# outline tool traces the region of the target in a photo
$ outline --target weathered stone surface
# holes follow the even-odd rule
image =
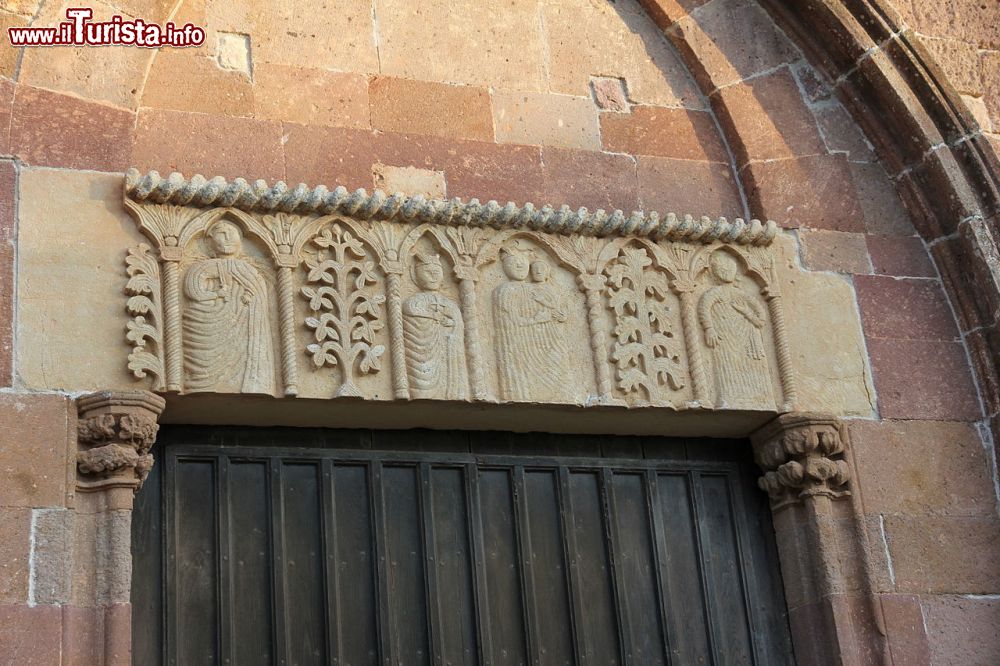
[[[678,49],[689,54],[685,60],[692,66],[692,72],[704,89],[710,91],[794,61],[800,57],[792,45],[759,5],[733,0],[717,0],[693,11],[690,15],[679,20],[666,34]],[[754,39],[746,39],[746,34],[752,34]]]
[[[900,279],[883,276],[857,276],[854,281],[867,337],[920,340],[958,340],[959,334],[949,304],[939,281],[928,279]]]
[[[3,453],[0,463],[0,474],[6,480],[0,486],[0,506],[15,507],[57,507],[65,504],[67,489],[69,434],[69,406],[65,397],[54,395],[31,395],[7,393],[0,395],[0,421],[5,427],[0,430],[0,449]]]
[[[72,509],[35,509],[33,517],[32,552],[33,561],[32,578],[33,602],[40,604],[65,604],[71,601],[73,581],[74,531],[76,512]]]
[[[1000,521],[995,516],[977,517],[886,516],[885,523],[897,586],[901,592],[943,594],[988,594],[1000,589]]]
[[[949,293],[960,328],[965,332],[987,326],[1000,319],[1000,293],[991,289],[982,289],[983,285],[995,284],[997,280],[995,262],[991,269],[988,249],[984,254],[983,245],[978,241],[975,227],[971,224],[964,224],[958,236],[939,240],[930,249],[934,262]]]
[[[61,608],[54,606],[0,605],[0,624],[4,629],[0,634],[0,661],[6,664],[16,664],[20,666],[48,666],[61,663],[61,639],[62,629]]]
[[[670,24],[686,15],[691,11],[707,3],[710,0],[639,0],[640,5],[646,10],[661,29],[667,29]]]
[[[370,188],[372,183],[372,166],[378,162],[400,166],[417,166],[424,169],[441,171],[432,164],[402,162],[396,161],[394,155],[378,155],[371,132],[359,130],[287,123],[282,124],[287,181],[294,183],[337,183],[353,190],[359,188]]]
[[[915,595],[893,594],[883,594],[878,597],[884,615],[893,663],[904,664],[923,664],[930,663],[930,650],[925,622],[919,597]]]
[[[983,98],[966,95],[961,95],[960,97],[966,108],[973,118],[977,126],[984,132],[994,132],[994,125],[990,111]]]
[[[880,415],[884,418],[974,421],[981,418],[980,406],[963,345],[959,342],[916,340],[882,339],[873,338],[866,340],[878,395]]]
[[[490,94],[486,88],[471,86],[459,86],[382,76],[370,81],[369,92],[372,128],[390,132],[437,135],[454,139],[468,139],[486,141],[494,141],[493,120],[490,104]]]
[[[29,563],[31,534],[31,510],[26,508],[0,508],[0,604],[22,604],[28,602],[29,576],[30,567]]]
[[[814,115],[806,105],[797,84],[788,68],[782,68],[775,72],[722,88],[712,98],[713,106],[727,135],[735,139],[733,148],[738,168],[753,161],[805,156],[825,153],[826,149]]]
[[[873,272],[864,234],[819,230],[802,230],[799,234],[802,251],[803,266],[809,270],[820,271],[832,271],[841,273],[866,274]]]
[[[846,158],[842,155],[822,155],[795,159],[783,159],[752,164],[744,170],[747,180],[747,195],[753,215],[773,219],[785,228],[801,227],[851,232],[864,231],[864,221]]]
[[[497,91],[492,94],[493,122],[497,142],[548,146],[598,151],[601,147],[601,137],[597,109],[589,97],[537,93],[503,92]]]
[[[942,39],[925,37],[921,39],[922,45],[928,49],[951,85],[959,92],[977,95],[983,91],[983,85],[984,81],[980,71],[980,53],[976,46],[972,43],[955,39]]]
[[[375,164],[373,168],[374,187],[388,193],[402,192],[411,196],[419,194],[429,198],[445,198],[447,194],[445,177],[443,172],[409,167],[398,167],[380,164]]]
[[[11,160],[0,160],[0,322],[8,322],[0,327],[0,387],[10,386],[12,382],[13,355],[14,351],[13,341],[14,299],[15,284],[14,280],[15,248],[14,244],[15,230],[15,218],[14,203],[16,199],[16,168]]]
[[[575,207],[584,206],[591,210],[603,209],[610,212],[619,209],[629,212],[640,209],[635,172],[635,161],[632,157],[588,151],[553,148],[543,148],[542,153],[543,175],[541,199],[556,205],[567,204]]]
[[[15,86],[14,82],[0,78],[0,155],[7,155],[11,154],[10,141],[10,130],[15,92]]]
[[[631,106],[628,100],[624,82],[621,78],[607,77],[591,77],[591,87],[595,103],[601,111],[621,113],[630,113]]]
[[[828,103],[813,109],[817,121],[827,149],[831,152],[841,152],[846,153],[852,162],[876,162],[876,156],[871,146],[860,129],[848,113],[840,104]]]
[[[631,99],[637,103],[662,106],[704,107],[702,98],[676,54],[664,40],[659,29],[637,3],[583,3],[572,0],[557,0],[543,6],[542,10],[549,60],[549,83],[551,91],[573,95],[587,95],[590,76],[610,76],[624,78]],[[581,35],[596,35],[596,39],[581,38]]]
[[[904,277],[936,277],[937,273],[925,246],[922,240],[916,236],[901,236],[867,235],[866,240],[873,267],[876,274]]]
[[[5,38],[5,48],[0,51],[0,77],[6,77],[13,80],[18,58],[23,48],[19,49],[12,48]],[[7,35],[8,28],[15,27],[19,27],[28,25],[30,21],[30,15],[26,16],[7,11],[3,8],[0,8],[0,34]]]
[[[544,51],[542,27],[537,3],[518,1],[501,4],[476,2],[465,4],[458,12],[453,2],[433,0],[416,4],[407,0],[379,0],[373,4],[378,26],[380,71],[385,74],[427,81],[453,82],[495,86],[502,90],[545,91]],[[569,92],[578,95],[586,94],[585,88]]]
[[[984,86],[983,87],[984,94],[983,99],[995,125],[1000,124],[1000,52],[988,52],[982,54],[981,66]]]
[[[131,160],[133,166],[167,172],[175,170],[188,174],[217,174],[228,177],[244,177],[251,181],[258,178],[281,179],[285,177],[282,150],[282,124],[271,121],[258,121],[215,115],[164,110],[142,109],[139,114]]]
[[[601,135],[606,150],[637,155],[647,155],[701,161],[728,162],[728,156],[716,125],[709,113],[683,109],[646,106],[635,106],[630,114],[605,113],[600,115]]]
[[[646,156],[640,156],[636,158],[640,198],[643,209],[682,214],[736,217],[742,214],[743,204],[730,165],[722,163],[701,162]]]
[[[161,49],[153,62],[142,92],[141,105],[149,108],[232,116],[251,116],[254,111],[254,98],[253,85],[248,74],[238,71],[222,69],[215,57],[188,54],[184,50]]]
[[[849,166],[854,187],[861,210],[865,229],[868,233],[875,234],[911,236],[916,234],[913,225],[896,189],[880,164],[863,164],[851,162]]]
[[[367,78],[361,74],[332,72],[320,69],[260,63],[254,65],[254,114],[256,118],[275,120],[311,125],[324,125],[365,129],[371,127]]]
[[[27,163],[33,165],[120,172],[128,168],[135,115],[129,112],[24,85],[17,89],[11,126],[11,150]]]
[[[932,663],[944,664],[951,663],[972,666],[989,666],[995,663],[1000,650],[1000,600],[994,595],[983,597],[960,595],[923,595],[920,600],[930,640]]]
[[[989,470],[988,454],[976,426],[966,423],[935,421],[867,421],[857,420],[850,423],[852,444],[858,464],[858,482],[863,493],[866,512],[873,514],[987,516],[994,515],[996,502],[993,485]]]
[[[947,35],[958,36],[974,43],[985,49],[1000,49],[1000,6],[986,2],[970,2],[966,0],[945,0],[938,2],[912,2],[912,26],[922,33],[933,35]]]
[[[237,71],[249,77],[251,75],[252,63],[249,34],[221,32],[216,35],[217,39],[215,57],[221,69]]]

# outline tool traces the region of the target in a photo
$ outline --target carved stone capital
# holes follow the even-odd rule
[[[145,391],[103,391],[83,396],[77,400],[78,418],[77,489],[82,492],[91,492],[120,487],[128,487],[138,490],[152,466],[153,458],[149,451],[154,443],[158,429],[157,419],[166,404],[163,398]]]
[[[780,416],[751,435],[755,460],[765,473],[758,480],[758,485],[769,494],[774,509],[798,502],[807,497],[820,495],[838,499],[849,496],[850,470],[844,458],[847,444],[845,428],[838,418],[830,416],[810,413],[798,414],[793,413]]]

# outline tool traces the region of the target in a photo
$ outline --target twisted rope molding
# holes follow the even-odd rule
[[[280,180],[271,187],[264,179],[249,183],[240,177],[230,182],[221,177],[207,179],[198,173],[189,179],[175,172],[164,178],[155,170],[143,175],[133,167],[125,173],[125,195],[135,202],[202,207],[224,207],[250,211],[329,215],[336,214],[355,219],[488,227],[499,229],[523,228],[535,231],[567,235],[648,237],[653,240],[711,243],[716,241],[746,245],[769,245],[779,230],[775,222],[752,220],[683,216],[636,211],[628,215],[618,209],[609,214],[602,209],[590,213],[584,206],[575,211],[565,205],[558,208],[548,205],[537,208],[529,202],[520,207],[512,202],[502,205],[492,200],[483,205],[477,198],[469,201],[433,199],[396,193],[388,195],[378,189],[369,195],[363,188],[350,193],[343,185],[331,190],[321,184],[313,188],[300,184],[292,188]]]

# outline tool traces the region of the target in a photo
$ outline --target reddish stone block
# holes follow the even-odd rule
[[[871,146],[854,120],[841,105],[828,105],[818,108],[815,113],[827,150],[831,152],[843,152],[848,154],[849,159],[855,162],[876,162],[876,156]]]
[[[0,155],[7,155],[11,154],[10,141],[10,130],[14,98],[15,94],[15,82],[6,79],[0,78]]]
[[[854,281],[866,336],[870,338],[889,338],[919,340],[955,340],[959,338],[959,333],[943,290],[938,280],[905,278],[901,279],[883,276],[857,276]]]
[[[639,4],[643,7],[656,24],[662,30],[666,30],[672,23],[685,16],[695,9],[707,3],[710,0],[639,0]]]
[[[591,78],[591,86],[594,100],[598,108],[603,111],[619,113],[629,113],[631,108],[627,98],[623,80],[619,78],[605,77]]]
[[[644,210],[665,213],[690,214],[694,216],[725,217],[732,218],[744,216],[743,206],[732,170],[728,164],[700,162],[641,156],[637,160],[637,168],[640,200]]]
[[[199,173],[207,177],[220,176],[230,178],[243,177],[250,181],[261,178],[271,181],[284,179],[281,124],[277,122],[165,110],[141,109],[136,130],[136,139],[131,161],[141,171],[154,169],[162,173],[178,171],[188,176]]]
[[[846,158],[842,155],[824,155],[754,163],[744,169],[748,198],[753,215],[762,219],[772,219],[785,228],[805,227],[853,232],[864,231],[864,223]]]
[[[888,636],[890,653],[894,664],[931,664],[929,644],[919,597],[915,595],[884,594],[879,597],[885,621],[886,632]]]
[[[878,274],[900,277],[937,277],[937,273],[926,247],[918,236],[899,236],[867,235],[866,241],[874,270]]]
[[[485,88],[418,81],[400,78],[380,76],[371,80],[369,86],[369,97],[372,127],[383,131],[404,133],[427,134],[456,139],[470,139],[484,141],[493,141],[493,117],[489,92]]]
[[[372,165],[378,161],[374,135],[369,131],[343,128],[283,123],[283,133],[285,138],[284,153],[287,181],[291,184],[305,183],[312,186],[322,184],[331,188],[341,185],[351,190],[362,188],[370,189],[373,184]]]
[[[882,421],[852,420],[850,424],[850,437],[858,467],[858,483],[864,495],[865,510],[869,514],[946,515],[964,516],[975,515],[988,516],[994,514],[996,501],[989,465],[988,453],[978,430],[973,424],[950,421]]]
[[[733,141],[732,147],[738,167],[752,161],[769,160],[827,153],[826,147],[819,132],[816,118],[804,102],[802,94],[789,69],[783,68],[775,72],[720,89],[711,98],[712,104],[726,133]]]
[[[953,595],[927,595],[920,597],[930,642],[931,664],[959,664],[964,666],[996,664],[1000,655],[1000,599],[993,595],[986,597],[976,597]]]
[[[872,234],[910,236],[917,235],[908,213],[894,185],[880,164],[852,163],[849,166],[858,202],[860,206],[865,230]]]
[[[982,416],[977,391],[972,377],[964,347],[960,342],[868,338],[867,343],[881,416],[890,419],[916,419],[978,421]]]
[[[7,605],[0,608],[0,663],[21,666],[50,666],[61,663],[62,631],[61,609],[56,606],[45,606]]]
[[[605,113],[600,115],[602,142],[606,150],[634,155],[646,155],[702,161],[728,162],[729,158],[716,125],[709,113],[684,109],[647,106],[635,106],[630,114]]]
[[[961,330],[966,331],[989,325],[1000,316],[1000,298],[995,290],[982,288],[995,279],[979,245],[967,225],[962,226],[962,233],[955,237],[940,240],[931,247],[931,254],[954,306]]]
[[[1000,354],[997,353],[1000,348],[1000,320],[990,326],[977,329],[968,333],[965,337],[966,344],[975,375],[977,379],[988,414],[1000,414]],[[1000,438],[993,442],[1000,447]]]
[[[553,148],[542,148],[543,174],[541,201],[556,206],[567,204],[575,209],[585,205],[589,210],[604,209],[609,211],[619,209],[628,212],[640,209],[639,203],[635,161],[632,157],[587,151]]]
[[[1000,520],[995,516],[983,517],[896,516],[885,516],[885,529],[897,587],[900,592],[943,594],[991,594],[1000,588]]]
[[[189,54],[185,49],[161,49],[153,61],[142,91],[140,106],[144,107],[230,116],[252,116],[255,104],[254,84],[248,75],[242,72],[220,68],[216,58]]]
[[[65,505],[67,476],[70,469],[68,459],[70,402],[62,395],[0,394],[0,421],[4,426],[0,431],[0,478],[5,479],[0,485],[0,506],[17,507],[56,507]]]
[[[114,172],[123,171],[129,167],[135,115],[131,112],[28,86],[20,85],[14,101],[10,135],[11,151],[27,163],[36,166],[46,166]]]
[[[0,604],[15,604],[28,602],[29,574],[30,568],[29,563],[31,534],[31,510],[26,508],[0,508]]]

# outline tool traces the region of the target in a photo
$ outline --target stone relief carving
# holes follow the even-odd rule
[[[261,271],[243,255],[243,234],[235,223],[224,219],[209,226],[204,235],[211,257],[196,261],[187,269],[183,289],[186,299],[183,316],[185,387],[192,391],[207,391],[219,387],[231,387],[245,393],[272,393],[274,389],[274,368],[269,309],[270,297],[268,284]]]
[[[715,395],[717,404],[733,407],[754,407],[773,402],[771,395],[771,373],[764,343],[765,312],[756,295],[749,294],[738,284],[739,268],[738,260],[725,250],[716,250],[711,255],[709,261],[711,275],[717,283],[702,295],[698,307],[699,320],[703,331],[705,344],[711,351],[715,380]]]
[[[224,181],[128,174],[125,205],[152,243],[135,246],[125,257],[127,370],[147,388],[176,392],[209,391],[396,399],[501,400],[770,410],[791,408],[796,395],[770,241],[776,232],[774,224],[581,210],[434,200],[385,194]]]
[[[468,393],[462,315],[458,304],[439,292],[444,276],[444,270],[437,254],[417,253],[411,266],[412,280],[421,291],[403,302],[402,311],[406,361],[411,397],[462,400],[467,399]]]

